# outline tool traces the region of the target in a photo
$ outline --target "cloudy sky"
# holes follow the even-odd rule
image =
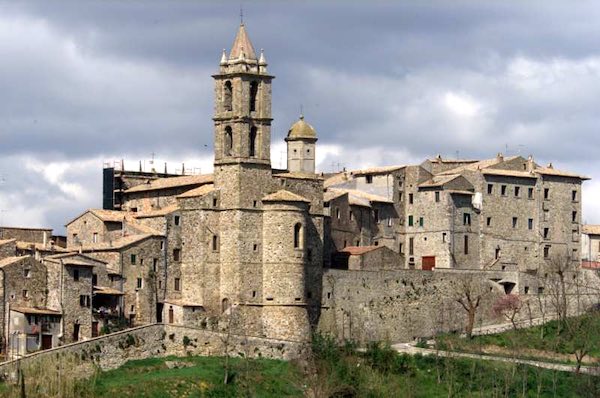
[[[318,130],[319,170],[417,162],[432,156],[471,158],[492,157],[498,152],[535,156],[537,162],[589,175],[593,180],[584,184],[584,220],[600,224],[600,173],[600,5],[595,1],[491,2],[470,1],[406,2],[245,2],[244,19],[255,49],[264,48],[271,72],[277,76],[273,88],[273,165],[280,166],[284,156],[283,137],[302,106],[307,120]],[[64,223],[84,209],[101,206],[101,172],[104,163],[123,159],[134,169],[140,160],[149,168],[153,152],[158,165],[168,161],[172,171],[182,165],[209,173],[212,168],[212,137],[213,83],[210,75],[216,71],[222,49],[230,47],[239,23],[240,2],[146,1],[0,2],[0,225],[49,226],[62,233]]]

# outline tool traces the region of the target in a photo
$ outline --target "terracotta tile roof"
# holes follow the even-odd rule
[[[66,253],[70,251],[66,249],[57,245],[52,245],[48,244],[44,245],[43,243],[31,242],[17,241],[16,245],[18,250],[35,250],[43,252],[49,252]]]
[[[99,251],[105,251],[118,250],[127,247],[131,245],[142,241],[148,238],[155,236],[160,236],[162,235],[144,234],[137,234],[124,237],[120,239],[110,242],[104,242],[93,244],[86,245],[82,246],[82,250],[86,252]]]
[[[94,294],[107,295],[124,295],[124,293],[119,290],[110,287],[94,286],[93,287],[93,292]]]
[[[600,225],[584,225],[583,224],[582,231],[584,234],[593,235],[600,235]]]
[[[357,170],[350,171],[350,175],[369,175],[382,174],[386,174],[402,169],[406,167],[405,165],[393,165],[391,166],[374,167]]]
[[[456,168],[438,173],[436,174],[439,175],[460,174],[466,171],[475,171],[479,170],[486,169],[497,164],[513,160],[518,158],[520,156],[510,156],[504,157],[501,160],[496,157],[479,161],[465,165],[460,166]]]
[[[274,173],[272,177],[279,178],[299,179],[304,180],[323,180],[323,177],[318,174],[311,173],[293,172],[283,172],[281,173]]]
[[[512,170],[500,169],[488,168],[483,170],[482,169],[482,174],[487,175],[514,177],[524,178],[537,179],[537,176],[533,173],[527,172],[529,171]]]
[[[379,249],[383,248],[385,246],[349,246],[341,250],[341,252],[350,254],[351,255],[362,255],[369,252]]]
[[[141,184],[133,187],[125,191],[125,193],[143,192],[148,191],[167,189],[188,186],[208,184],[213,182],[213,174],[206,174],[204,175],[197,175],[161,178],[150,180],[145,184]]]
[[[426,188],[441,187],[445,184],[459,177],[461,175],[457,174],[452,174],[448,175],[436,175],[432,178],[418,185],[418,187],[422,188]]]
[[[165,299],[165,303],[172,304],[177,306],[186,307],[203,307],[203,303],[186,301],[182,300],[172,299]]]
[[[44,260],[54,260],[67,259],[73,257],[78,257],[84,260],[88,260],[90,262],[94,262],[98,263],[107,264],[107,262],[105,261],[94,258],[78,252],[72,251],[72,252],[61,254],[52,255],[44,257]]]
[[[349,189],[329,188],[325,193],[324,197],[324,201],[327,202],[345,194],[349,194],[349,203],[369,207],[371,202],[388,203],[393,204],[393,200],[388,199],[382,196],[377,195],[358,190],[353,189]]]
[[[67,226],[83,216],[89,213],[93,214],[95,216],[104,222],[122,222],[128,213],[124,211],[107,210],[101,209],[87,209],[82,213],[77,216],[64,225]]]
[[[2,268],[6,266],[20,262],[20,261],[31,257],[32,256],[14,256],[12,257],[8,257],[2,260],[0,260],[0,268]]]
[[[25,314],[38,315],[51,315],[62,316],[61,312],[58,311],[45,308],[41,308],[19,307],[10,307],[10,310],[21,313]]]
[[[342,172],[329,177],[325,179],[324,183],[324,187],[327,188],[337,185],[342,184],[350,180],[348,173],[344,172]]]
[[[179,206],[176,204],[172,204],[156,210],[145,212],[140,212],[131,214],[133,218],[143,218],[162,217],[167,215],[175,211],[179,210]]]
[[[567,172],[547,167],[539,167],[535,169],[535,172],[541,175],[548,175],[553,176],[566,177],[575,178],[583,180],[590,180],[590,177],[579,175],[575,173]]]
[[[303,202],[310,203],[309,200],[301,196],[286,190],[280,190],[276,192],[268,195],[262,198],[262,202],[275,202],[279,201],[290,202]]]
[[[214,185],[215,184],[207,184],[196,188],[192,189],[184,193],[177,196],[177,198],[189,198],[200,197],[205,195],[215,190]]]

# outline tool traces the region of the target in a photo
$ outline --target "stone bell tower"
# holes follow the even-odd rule
[[[260,310],[255,305],[261,303],[262,287],[262,198],[270,192],[272,181],[270,157],[271,99],[271,82],[274,77],[266,73],[267,64],[263,52],[258,59],[247,33],[245,26],[241,23],[229,55],[224,51],[220,62],[219,73],[212,76],[215,80],[214,147],[214,184],[219,193],[218,209],[219,229],[214,231],[211,244],[219,258],[215,268],[219,278],[219,291],[220,311],[225,312],[234,306],[240,314]]]
[[[274,77],[267,74],[267,64],[263,52],[258,60],[253,46],[249,39],[243,23],[239,28],[228,58],[224,49],[221,60],[219,74],[213,75],[215,82],[215,115],[213,119],[215,124],[215,166],[220,165],[246,163],[260,164],[270,166],[271,91],[271,81]]]

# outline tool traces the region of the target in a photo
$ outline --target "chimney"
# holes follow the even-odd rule
[[[48,241],[47,231],[44,231],[43,234],[43,247],[46,248],[47,246],[47,239]]]
[[[499,152],[496,157],[497,162],[500,163],[504,161],[504,157],[502,153],[500,152]]]
[[[532,154],[531,156],[530,154],[527,161],[527,171],[531,173],[534,171],[535,167],[535,166]]]

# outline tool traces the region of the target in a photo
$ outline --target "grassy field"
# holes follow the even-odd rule
[[[304,362],[285,362],[276,360],[233,358],[229,359],[229,383],[223,384],[226,358],[212,357],[154,358],[129,362],[119,369],[99,373],[93,378],[83,381],[70,381],[63,375],[59,377],[62,390],[50,390],[48,381],[57,379],[51,372],[54,367],[43,363],[36,375],[26,375],[25,380],[42,380],[36,385],[26,384],[27,397],[51,398],[122,397],[332,397],[530,397],[600,397],[600,378],[513,364],[465,359],[400,355],[385,344],[372,344],[360,353],[351,343],[341,347],[328,337],[316,336],[313,343],[313,357]],[[0,397],[20,397],[20,386],[0,385]]]
[[[561,327],[559,321],[554,320],[542,325],[529,328],[524,328],[491,335],[476,336],[471,339],[462,338],[456,335],[443,335],[436,338],[438,348],[447,350],[494,354],[514,357],[540,359],[556,362],[571,363],[576,363],[575,351],[586,351],[583,363],[589,365],[596,365],[600,363],[600,312],[593,312],[584,316],[569,318],[570,327]]]

